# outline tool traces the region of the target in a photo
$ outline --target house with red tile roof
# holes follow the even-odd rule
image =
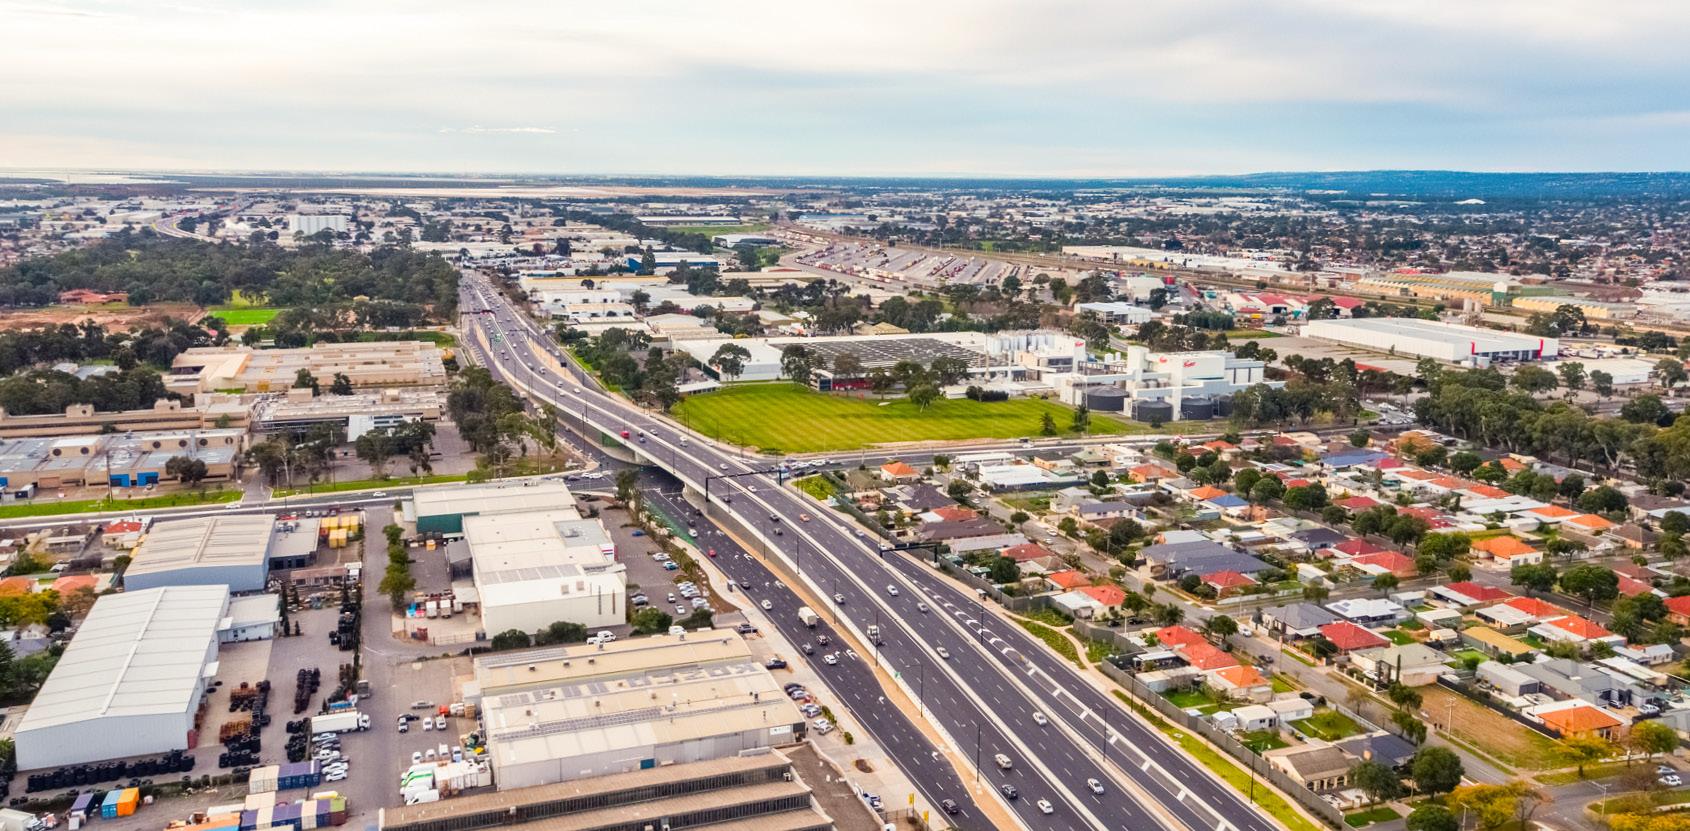
[[[1514,597],[1512,593],[1499,588],[1481,585],[1470,581],[1461,581],[1431,587],[1428,591],[1432,596],[1452,606],[1465,609]]]
[[[920,472],[903,461],[893,460],[882,465],[879,469],[881,476],[886,479],[894,481],[904,481],[919,478]]]
[[[1218,597],[1225,597],[1230,596],[1249,586],[1257,585],[1257,581],[1249,576],[1236,571],[1218,571],[1206,574],[1201,577],[1202,583],[1213,587],[1216,591]]]
[[[1534,713],[1535,717],[1564,737],[1586,735],[1593,735],[1608,739],[1614,739],[1625,721],[1605,710],[1586,703],[1552,709],[1540,710]]]
[[[1332,503],[1351,511],[1364,511],[1382,504],[1381,502],[1371,497],[1363,495],[1355,495]]]
[[[1057,571],[1047,575],[1043,578],[1057,589],[1065,591],[1091,585],[1091,577],[1084,573],[1073,570]]]
[[[1663,601],[1668,611],[1668,620],[1681,626],[1690,626],[1690,596],[1668,597]]]
[[[1513,597],[1499,605],[1506,606],[1530,616],[1539,622],[1569,615],[1570,611],[1536,597]]]
[[[1237,665],[1211,671],[1207,674],[1208,684],[1230,700],[1252,701],[1258,703],[1267,701],[1272,695],[1272,685],[1256,668],[1246,665]]]
[[[1199,501],[1211,499],[1227,495],[1226,491],[1210,486],[1202,486],[1186,492],[1186,496]]]
[[[1055,553],[1035,543],[1028,542],[1003,549],[1000,554],[1019,563],[1048,558],[1057,556]]]
[[[86,589],[91,592],[97,592],[100,580],[99,576],[83,574],[85,575],[67,575],[56,578],[52,585],[52,589],[57,592],[63,597],[73,592]]]
[[[1629,576],[1618,575],[1618,591],[1621,596],[1630,597],[1657,591],[1652,584]]]
[[[1401,578],[1413,577],[1417,572],[1414,560],[1397,551],[1381,551],[1352,558],[1350,564],[1365,573],[1376,575],[1389,573]]]
[[[1380,552],[1388,550],[1362,538],[1352,538],[1333,546],[1331,550],[1353,557]]]
[[[1104,606],[1117,607],[1124,603],[1125,597],[1125,591],[1120,587],[1113,585],[1094,585],[1081,587],[1075,590],[1086,595]]]
[[[935,509],[929,512],[937,521],[958,522],[969,520],[980,515],[977,511],[959,506],[948,506]]]
[[[0,596],[8,596],[29,594],[34,592],[38,584],[35,579],[23,576],[15,576],[0,579]]]
[[[1356,650],[1389,646],[1391,641],[1367,629],[1348,621],[1338,621],[1320,627],[1321,634],[1339,648],[1341,654]]]
[[[1528,631],[1545,639],[1571,642],[1580,644],[1600,640],[1610,641],[1618,645],[1624,644],[1624,638],[1614,634],[1599,624],[1577,615],[1568,615],[1563,617],[1552,619],[1531,627]]]
[[[1239,665],[1237,659],[1229,653],[1205,641],[1179,647],[1176,651],[1194,668],[1205,671],[1222,669]]]
[[[1155,636],[1158,643],[1169,648],[1173,648],[1206,641],[1204,637],[1188,627],[1173,625],[1157,630]]]
[[[1131,468],[1129,472],[1136,482],[1155,482],[1165,478],[1174,478],[1180,475],[1178,471],[1159,464],[1147,463]]]
[[[1488,555],[1498,563],[1511,566],[1516,565],[1542,563],[1543,553],[1509,534],[1472,541],[1470,550]]]
[[[1511,474],[1527,469],[1526,464],[1510,457],[1504,457],[1494,460],[1503,470]]]

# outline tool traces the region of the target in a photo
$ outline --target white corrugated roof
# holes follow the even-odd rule
[[[130,716],[186,712],[191,707],[230,595],[225,586],[179,586],[144,590],[100,597],[18,725],[18,733],[111,716]]]
[[[125,575],[136,576],[189,568],[258,565],[266,562],[275,517],[267,514],[219,516],[158,523],[136,550]]]

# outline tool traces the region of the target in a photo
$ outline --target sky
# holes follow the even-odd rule
[[[1644,0],[964,0],[722,0],[674,2],[446,1],[0,0],[0,167],[449,173],[1112,177],[1389,168],[1533,171],[1690,170],[1690,2]]]

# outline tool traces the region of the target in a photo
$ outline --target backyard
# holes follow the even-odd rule
[[[1049,414],[1061,434],[1072,435],[1073,410],[1056,402],[1024,398],[998,402],[940,399],[923,410],[904,399],[879,400],[824,394],[791,383],[738,384],[713,392],[689,396],[674,408],[675,416],[691,428],[718,439],[771,452],[804,453],[855,449],[890,443],[1040,436],[1043,415]],[[1092,414],[1089,434],[1124,434],[1150,431],[1150,427]]]
[[[1361,729],[1358,723],[1347,715],[1335,710],[1318,710],[1311,718],[1293,722],[1296,727],[1307,735],[1327,741],[1337,741],[1360,733]]]

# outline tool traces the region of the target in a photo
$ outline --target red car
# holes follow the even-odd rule
[[[714,548],[711,548],[706,551],[708,557],[714,558],[718,555]]]

